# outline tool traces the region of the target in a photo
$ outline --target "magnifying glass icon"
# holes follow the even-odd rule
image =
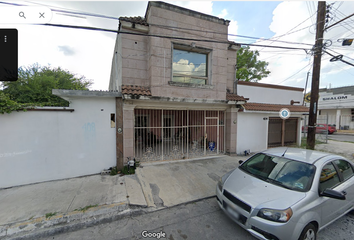
[[[25,18],[26,20],[25,14],[24,16],[24,12],[20,11],[22,12],[19,12],[19,16]]]

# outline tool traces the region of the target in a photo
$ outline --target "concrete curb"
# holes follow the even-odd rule
[[[91,208],[84,212],[80,211],[75,211],[65,214],[61,214],[48,218],[45,217],[45,216],[21,222],[4,225],[0,227],[0,239],[33,239],[50,236],[64,232],[77,230],[85,227],[89,227],[98,224],[116,220],[129,215],[139,210],[131,210],[126,202],[121,202],[107,205],[103,205]]]
[[[205,197],[181,203],[171,206],[166,206],[157,208],[153,207],[140,206],[134,205],[130,206],[125,203],[120,203],[100,206],[90,209],[83,213],[76,211],[63,215],[55,216],[47,220],[45,217],[38,218],[23,222],[10,224],[7,226],[2,226],[0,229],[0,239],[7,240],[29,240],[52,236],[66,232],[74,231],[85,228],[118,220],[127,217],[133,217],[152,212],[155,212],[167,209],[208,199],[215,198],[215,195]]]

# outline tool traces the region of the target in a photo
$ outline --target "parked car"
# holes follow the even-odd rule
[[[258,239],[289,240],[315,240],[318,232],[331,223],[353,209],[354,205],[354,165],[349,161],[341,156],[305,149],[280,147],[267,150],[254,155],[244,162],[240,161],[240,166],[224,175],[218,182],[216,189],[217,202],[221,209],[234,221]]]
[[[327,124],[318,124],[316,127],[316,133],[326,133],[327,129],[328,129],[328,134],[334,134],[332,133],[337,132],[336,125],[332,124],[328,124],[328,126],[327,128]],[[302,130],[303,133],[308,131],[308,126],[304,126],[303,125]]]

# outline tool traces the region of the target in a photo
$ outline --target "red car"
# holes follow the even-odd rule
[[[316,127],[316,133],[326,133],[327,129],[327,124],[318,124]],[[335,125],[329,124],[328,125],[328,134],[334,134],[332,133],[337,132],[336,127]],[[302,129],[302,133],[307,132],[308,126],[303,126]]]

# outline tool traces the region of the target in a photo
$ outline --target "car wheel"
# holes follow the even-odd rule
[[[316,240],[317,235],[317,231],[314,225],[310,223],[310,224],[307,225],[303,230],[300,236],[299,240]]]

